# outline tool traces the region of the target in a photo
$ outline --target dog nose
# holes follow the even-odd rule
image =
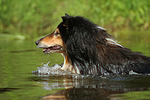
[[[38,45],[40,40],[38,40],[34,43],[37,45]]]

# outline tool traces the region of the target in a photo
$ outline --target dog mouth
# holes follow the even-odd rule
[[[58,45],[54,45],[56,46],[45,47],[47,48],[43,47],[43,53],[47,54],[51,53],[58,52],[58,53],[62,51],[62,46]]]

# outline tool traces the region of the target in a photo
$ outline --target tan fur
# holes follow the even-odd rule
[[[64,58],[64,63],[61,69],[64,70],[71,71],[71,72],[76,74],[80,74],[80,72],[78,68],[76,66],[76,68],[72,66],[72,65],[69,60],[68,55],[67,55],[64,53],[62,53],[62,55]]]
[[[59,45],[63,47],[63,42],[61,37],[59,33],[59,29],[57,28],[53,33],[43,38],[40,42],[42,44],[47,47],[54,46],[55,45]],[[58,33],[58,35],[56,35],[54,34]]]

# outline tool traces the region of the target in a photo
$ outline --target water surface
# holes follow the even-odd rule
[[[56,64],[61,64],[63,61],[63,57],[59,54],[52,54],[46,55],[42,53],[42,49],[37,48],[34,43],[34,41],[25,40],[23,41],[17,40],[13,41],[5,40],[0,40],[0,96],[0,100],[35,100],[44,99],[46,100],[51,99],[55,99],[80,100],[96,100],[119,99],[122,97],[114,96],[111,95],[125,93],[131,91],[148,91],[150,84],[150,75],[128,75],[120,76],[98,77],[89,77],[74,75],[35,75],[31,72],[37,70],[37,66],[38,67],[42,66],[50,61],[49,66]],[[126,47],[130,48],[134,51],[139,51],[144,53],[145,55],[150,56],[150,34],[147,32],[131,32],[126,34],[121,34],[116,37],[119,42]]]

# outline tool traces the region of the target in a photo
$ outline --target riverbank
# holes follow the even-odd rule
[[[63,16],[66,12],[70,15],[77,16],[83,16],[88,19],[97,24],[105,28],[111,33],[115,32],[116,31],[124,29],[137,30],[143,30],[141,31],[149,30],[150,22],[149,15],[150,17],[150,0],[145,0],[141,1],[137,0],[127,0],[123,1],[117,0],[100,0],[102,1],[96,0],[48,0],[43,2],[43,0],[35,0],[37,1],[28,0],[22,1],[24,0],[0,0],[0,30],[0,34],[15,34],[20,35],[25,37],[25,39],[30,39],[44,35],[45,35],[53,31],[61,21],[61,16]]]

